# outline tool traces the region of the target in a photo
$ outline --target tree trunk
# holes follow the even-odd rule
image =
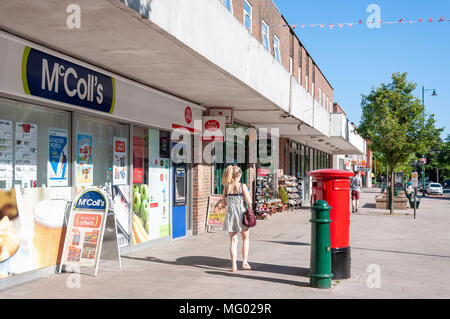
[[[394,189],[395,183],[394,178],[395,180],[395,174],[394,169],[391,169],[391,188],[390,190],[391,194],[390,213],[391,215],[394,211]]]
[[[439,183],[439,168],[436,168],[436,172],[437,176],[436,174],[437,178],[436,182]]]

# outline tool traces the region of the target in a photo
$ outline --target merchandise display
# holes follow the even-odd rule
[[[297,208],[301,206],[303,197],[302,192],[302,181],[294,176],[284,175],[281,177],[279,177],[278,183],[280,190],[283,188],[286,190],[288,207],[291,208]]]
[[[277,198],[275,198],[274,175],[269,174],[266,176],[258,176],[256,180],[255,187],[254,195],[255,199],[255,209],[254,209],[257,219],[267,219],[268,216],[274,214],[274,213],[283,211],[283,204],[281,200]]]

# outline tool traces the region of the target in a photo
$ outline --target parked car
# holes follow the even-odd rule
[[[437,183],[429,183],[426,189],[426,193],[429,194],[435,194],[442,195],[443,193],[443,188],[441,184]]]

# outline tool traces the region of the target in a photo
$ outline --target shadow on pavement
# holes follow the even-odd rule
[[[299,242],[289,241],[264,241],[267,242],[276,243],[288,245],[299,246],[310,246],[310,244],[308,243]]]
[[[258,280],[276,283],[286,284],[290,285],[306,287],[310,287],[310,284],[307,282],[301,282],[276,278],[270,278],[258,276],[254,276],[244,275],[236,273],[226,272],[210,271],[206,271],[206,273],[214,275],[221,275],[227,277],[237,277],[245,279],[249,279]]]
[[[217,270],[217,268],[224,269],[227,273],[230,268],[232,262],[228,259],[205,256],[189,256],[177,258],[175,261],[168,261],[149,256],[145,258],[128,256],[122,256],[122,258],[160,263],[170,265],[175,265],[190,266],[198,268]],[[294,275],[298,276],[309,277],[309,268],[294,267],[288,266],[269,264],[263,263],[249,262],[253,270],[256,271],[274,273],[286,275]],[[240,270],[240,263],[238,263],[238,267]]]
[[[376,204],[374,203],[368,203],[364,204],[365,205],[361,207],[365,208],[376,208]]]

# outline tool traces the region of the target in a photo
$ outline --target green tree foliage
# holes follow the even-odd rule
[[[407,73],[393,73],[392,82],[387,84],[383,83],[376,88],[372,88],[370,95],[362,95],[362,115],[360,124],[356,131],[364,138],[371,141],[370,147],[389,168],[391,177],[391,185],[394,185],[394,171],[398,166],[407,162],[412,154],[426,154],[432,146],[436,144],[442,129],[436,129],[434,115],[427,115],[421,101],[411,93],[416,89],[416,84],[407,81]],[[394,211],[391,206],[391,213]]]

